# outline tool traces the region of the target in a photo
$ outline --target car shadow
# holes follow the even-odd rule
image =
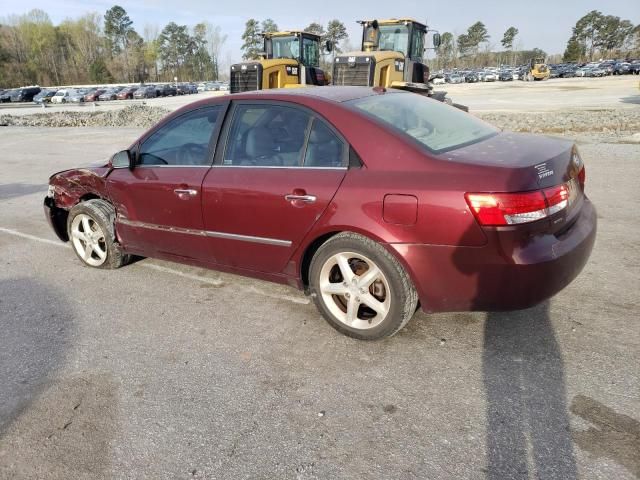
[[[64,301],[54,289],[30,278],[13,278],[0,281],[0,352],[0,439],[2,439],[9,425],[22,414],[46,387],[48,380],[64,361],[67,341],[72,327],[72,318]]]
[[[636,104],[640,104],[640,95],[633,95],[635,96],[624,97],[619,100],[623,103]]]
[[[40,192],[44,193],[48,190],[48,185],[44,184],[36,184],[14,183],[9,184],[0,184],[0,200],[5,200],[15,198]]]
[[[567,408],[563,361],[550,318],[548,302],[533,308],[521,311],[504,313],[488,313],[484,328],[483,379],[486,395],[486,415],[487,423],[486,444],[488,464],[487,469],[487,479],[522,478],[554,478],[568,480],[577,478],[577,473]]]
[[[482,364],[483,381],[486,398],[486,478],[494,480],[535,478],[571,480],[577,478],[577,472],[567,404],[563,359],[550,316],[549,300],[532,308],[507,312],[488,312],[485,319]],[[467,257],[453,253],[453,261],[460,272],[473,278],[475,291],[469,305],[471,311],[487,311],[486,298],[495,298],[503,290],[503,280],[495,273],[470,265]],[[506,259],[514,259],[513,244],[499,244],[501,256]],[[471,227],[461,238],[460,245],[469,245],[475,229]]]

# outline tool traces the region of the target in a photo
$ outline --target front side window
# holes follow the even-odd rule
[[[154,132],[140,147],[138,158],[138,165],[178,165],[191,166],[206,165],[210,164],[209,149],[209,142],[219,120],[221,110],[220,106],[202,108],[191,112],[174,119]]]
[[[496,134],[499,130],[455,108],[438,101],[410,93],[397,92],[371,96],[349,101],[356,109],[417,141],[433,153],[440,153],[480,141]]]
[[[319,45],[317,40],[307,37],[303,37],[303,51],[302,62],[305,66],[310,67],[319,67]]]

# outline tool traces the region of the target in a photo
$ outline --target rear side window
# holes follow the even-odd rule
[[[478,142],[496,134],[499,130],[470,115],[443,103],[423,96],[411,93],[389,93],[382,95],[377,95],[365,97],[347,102],[358,110],[373,118],[381,121],[393,129],[401,132],[415,140],[434,153],[440,153]]]
[[[345,144],[323,121],[316,118],[313,121],[308,140],[304,164],[305,167],[325,168],[334,168],[344,166],[345,152]]]
[[[209,149],[209,142],[220,118],[221,106],[215,106],[196,110],[176,118],[160,128],[144,141],[139,150],[138,161],[139,165],[151,165],[162,166],[169,165],[200,166],[210,164]]]

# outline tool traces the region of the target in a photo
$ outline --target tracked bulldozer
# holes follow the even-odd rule
[[[348,52],[335,57],[333,64],[332,84],[337,85],[351,85],[402,89],[428,96],[452,104],[444,91],[435,91],[430,81],[429,67],[424,62],[425,38],[429,28],[424,24],[409,18],[383,20],[365,20],[359,21],[363,28],[361,50],[356,52]],[[440,44],[440,34],[434,33],[432,40],[436,49]],[[466,111],[468,107],[454,105]]]
[[[328,77],[320,67],[321,43],[321,37],[312,33],[297,31],[281,31],[263,34],[264,50],[261,54],[262,59],[232,65],[230,71],[230,93],[234,93],[276,88],[292,88],[311,85],[318,86],[328,84]],[[327,51],[331,49],[331,44],[327,42],[324,47]]]

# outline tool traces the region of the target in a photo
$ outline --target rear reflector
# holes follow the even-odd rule
[[[465,193],[465,198],[474,215],[480,224],[486,226],[494,226],[520,224],[536,221],[545,218],[558,212],[565,208],[574,201],[577,195],[576,179],[560,185],[537,191],[513,193]]]

